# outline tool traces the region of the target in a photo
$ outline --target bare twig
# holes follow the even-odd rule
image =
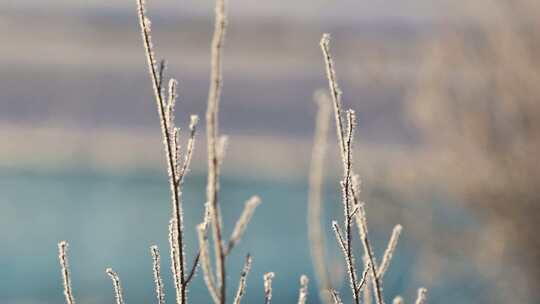
[[[300,278],[300,286],[299,293],[298,304],[304,304],[307,302],[308,290],[308,286],[309,280],[307,276],[306,275],[302,275]]]
[[[58,245],[59,254],[59,258],[61,269],[63,282],[64,292],[65,299],[67,304],[73,304],[75,303],[72,291],[71,282],[71,277],[67,254],[68,244],[66,241],[61,241]]]
[[[396,225],[393,230],[386,250],[385,250],[381,264],[378,269],[377,275],[380,281],[382,279],[388,268],[394,252],[396,248],[402,229],[402,225]]]
[[[325,62],[326,72],[329,83],[330,91],[333,103],[334,108],[334,112],[336,123],[336,128],[339,145],[342,159],[345,159],[346,148],[345,145],[342,116],[341,97],[342,93],[338,86],[337,81],[333,60],[330,53],[330,35],[326,33],[322,37],[320,43],[324,58]]]
[[[353,295],[354,303],[359,304],[359,296],[358,292],[354,259],[352,251],[352,238],[351,234],[352,222],[351,200],[355,197],[354,190],[351,185],[351,177],[354,175],[352,171],[352,142],[354,137],[355,119],[354,111],[350,110],[347,111],[347,133],[344,132],[344,124],[342,116],[341,96],[341,92],[338,86],[336,76],[334,65],[330,52],[329,44],[330,40],[329,34],[324,34],[320,42],[320,44],[324,58],[327,76],[328,80],[334,108],[334,114],[336,122],[336,128],[343,166],[343,180],[341,183],[343,195],[345,230],[345,256],[349,278],[350,285]]]
[[[396,304],[404,304],[404,301],[402,297],[400,296],[396,296],[393,300],[393,302],[391,303]]]
[[[351,198],[354,196],[351,182],[352,170],[352,144],[354,136],[354,130],[356,125],[355,114],[353,110],[349,110],[346,112],[347,122],[347,127],[345,151],[345,168],[343,184],[345,217],[347,249],[348,268],[354,300],[359,303],[359,298],[356,275],[355,262],[352,247],[352,223]]]
[[[156,292],[157,300],[158,300],[157,304],[164,304],[165,302],[165,298],[162,277],[161,279],[160,260],[160,255],[158,247],[154,245],[150,247],[153,261],[153,270]]]
[[[177,95],[177,88],[178,82],[174,79],[170,79],[168,86],[168,97],[167,102],[165,106],[165,113],[166,125],[168,126],[168,130],[169,134],[174,134],[175,110]],[[176,163],[177,159],[175,158],[173,162]],[[173,147],[173,151],[178,147]]]
[[[182,166],[177,168],[178,175],[177,186],[182,184],[185,177],[189,169],[191,162],[194,149],[196,130],[199,119],[197,115],[190,115],[190,124],[189,126],[190,132],[187,144],[184,161],[182,162]],[[176,163],[180,165],[180,162]]]
[[[160,118],[162,134],[166,154],[171,196],[173,218],[175,237],[173,241],[178,252],[178,264],[176,276],[179,283],[175,286],[181,290],[176,290],[179,304],[186,304],[186,296],[184,280],[184,249],[182,225],[183,223],[182,209],[179,190],[176,185],[177,177],[176,166],[175,162],[176,156],[173,147],[174,138],[172,138],[170,121],[167,121],[166,108],[161,91],[161,79],[156,67],[154,54],[151,37],[150,21],[146,15],[145,0],[137,0],[138,6],[138,14],[142,37],[147,59],[147,63],[150,75],[158,112]]]
[[[207,230],[205,223],[202,223],[197,226],[198,237],[200,246],[200,261],[203,272],[206,285],[213,300],[216,304],[220,303],[220,299],[215,285],[211,268],[210,258],[208,250],[208,242],[206,230]]]
[[[169,242],[170,248],[171,268],[173,275],[173,279],[176,292],[176,299],[177,303],[181,303],[181,292],[182,288],[180,284],[181,284],[179,273],[179,254],[177,244],[175,241],[177,239],[176,236],[175,227],[176,227],[174,218],[172,218],[169,223]]]
[[[335,289],[331,288],[330,291],[334,304],[343,304],[343,303],[339,295]]]
[[[187,285],[191,282],[195,275],[201,259],[201,252],[200,248],[199,248],[192,265],[190,272],[185,281],[186,289]],[[207,228],[210,222],[210,218],[208,202],[207,204],[206,202],[205,207],[203,221],[202,226],[200,226],[204,228],[205,235],[205,237],[207,232]]]
[[[212,225],[216,265],[216,275],[220,291],[220,303],[224,303],[226,298],[225,261],[225,254],[223,244],[221,220],[220,212],[218,203],[219,181],[219,160],[217,148],[217,140],[219,135],[218,124],[219,102],[222,84],[222,53],[225,35],[226,25],[226,11],[225,0],[216,0],[215,15],[215,24],[213,37],[211,45],[211,68],[210,83],[206,116],[207,147],[208,153],[208,170],[207,199],[211,207],[210,211],[212,218]]]
[[[344,121],[342,116],[341,93],[338,84],[333,60],[330,51],[330,34],[323,34],[320,44],[324,58],[326,73],[332,98],[338,141],[343,165],[344,177],[341,183],[342,188],[345,218],[345,238],[341,234],[337,223],[332,224],[338,241],[344,252],[355,303],[359,304],[359,293],[365,283],[371,276],[377,304],[384,304],[384,299],[382,293],[382,278],[388,268],[402,229],[399,224],[395,227],[384,255],[381,265],[378,269],[368,237],[367,225],[364,206],[359,200],[360,184],[358,176],[352,172],[352,143],[354,135],[355,117],[353,110],[346,111],[348,131],[344,132]],[[365,254],[366,264],[366,269],[359,283],[355,279],[354,259],[351,248],[351,223],[353,216],[356,220]],[[364,304],[368,304],[372,298],[367,287],[364,291]],[[356,286],[357,282],[360,286]]]
[[[200,249],[197,253],[193,262],[193,264],[189,273],[184,283],[185,283],[186,287],[187,289],[187,287],[194,277],[196,273],[196,271],[199,265],[200,257]]]
[[[347,114],[347,130],[345,144],[345,159],[343,159],[344,165],[344,178],[341,183],[343,195],[345,230],[345,242],[346,249],[345,256],[350,282],[351,289],[353,293],[353,298],[355,303],[359,304],[359,298],[357,284],[354,256],[352,250],[352,235],[351,231],[352,227],[351,214],[352,214],[351,207],[352,188],[351,186],[352,164],[352,145],[355,123],[355,118],[354,111],[348,109]]]
[[[171,148],[173,152],[173,162],[175,165],[175,173],[179,172],[180,164],[179,160],[181,159],[181,152],[180,135],[181,129],[173,125],[173,126],[168,129],[172,131],[172,139]],[[178,188],[179,183],[176,179],[175,184]],[[178,173],[177,175],[177,180],[178,178]]]
[[[366,221],[365,210],[363,204],[359,204],[359,210],[356,216],[356,221],[363,247],[371,268],[373,288],[375,292],[375,297],[377,304],[384,304],[384,300],[382,296],[382,289],[381,282],[377,274],[376,265],[374,254],[370,243],[368,238],[367,219]]]
[[[417,298],[415,302],[415,304],[425,304],[427,300],[427,289],[425,288],[419,288],[417,294]]]
[[[349,270],[350,278],[351,288],[355,288],[352,290],[354,299],[356,300],[358,295],[359,290],[357,287],[356,277],[350,274],[352,274],[351,270],[354,271],[354,265],[351,264],[354,263],[354,260],[349,258],[349,252],[350,248],[348,248],[347,242],[342,235],[341,231],[337,222],[333,220],[332,226],[341,249],[344,255],[347,268]]]
[[[241,300],[245,293],[245,291],[247,284],[247,277],[250,271],[251,267],[252,260],[251,255],[247,254],[244,266],[240,276],[239,285],[233,303],[236,304],[240,304]]]
[[[337,241],[340,246],[340,248],[346,257],[347,251],[344,238],[343,237],[337,221],[333,221],[332,223],[332,227],[336,236]]]
[[[191,281],[195,275],[197,267],[201,262],[201,250],[199,247],[199,250],[194,260],[193,265],[189,274],[185,281],[186,287],[187,289],[187,286]],[[210,217],[210,213],[209,209],[210,209],[208,202],[205,205],[203,221],[200,226],[203,230],[205,239],[207,236],[207,228],[211,220]],[[210,265],[209,259],[208,261],[208,265]],[[208,256],[208,254],[206,251],[206,255]],[[210,269],[210,266],[208,266],[208,269]]]
[[[123,295],[120,280],[118,274],[111,269],[113,268],[108,268],[107,267],[106,272],[108,274],[112,281],[115,294],[116,304],[124,304]]]
[[[369,261],[368,264],[365,265],[365,268],[359,283],[357,285],[359,295],[368,279],[369,274],[371,267],[370,269]]]
[[[323,182],[324,162],[327,150],[327,141],[330,118],[331,113],[329,97],[322,90],[315,93],[314,99],[318,107],[315,129],[314,141],[312,153],[309,181],[308,216],[308,228],[313,264],[317,275],[320,299],[324,303],[329,303],[330,299],[325,291],[330,288],[330,281],[328,277],[328,269],[326,265],[325,250],[325,240],[321,225]]]
[[[237,222],[231,235],[225,255],[228,255],[234,247],[240,240],[254,212],[257,207],[261,202],[260,198],[257,196],[252,196],[247,202],[246,200],[245,206],[241,215]]]
[[[372,304],[372,289],[367,286],[368,287],[363,289],[363,304]],[[365,268],[369,269],[368,270],[368,272],[366,276],[366,281],[369,285],[370,282],[372,282],[371,268],[370,266]],[[368,258],[366,254],[364,254],[363,257],[364,265],[368,265],[370,263]]]
[[[161,59],[159,64],[158,71],[158,88],[161,94],[163,94],[163,86],[164,74],[167,67],[166,65],[166,61],[165,59]],[[162,97],[163,99],[163,96]]]
[[[359,209],[358,206],[355,205],[350,215],[349,214],[349,219],[352,220],[357,212],[358,212]]]
[[[271,303],[272,293],[272,281],[275,275],[273,272],[269,272],[269,273],[264,274],[263,278],[264,280],[264,284],[265,300],[264,304],[269,304]]]

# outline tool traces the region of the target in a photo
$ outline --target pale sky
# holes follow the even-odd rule
[[[302,0],[229,0],[230,16],[247,16],[261,18],[273,18],[277,17],[289,19],[320,19],[359,21],[364,21],[386,19],[402,19],[414,21],[435,20],[439,18],[443,18],[448,6],[452,4],[452,0]],[[89,11],[112,10],[116,11],[134,9],[136,0],[3,0],[0,3],[0,11],[4,13],[14,10],[32,10],[36,12],[40,11],[45,13],[52,10],[61,11]],[[208,15],[212,14],[213,1],[209,0],[147,0],[150,11],[154,13],[177,14]]]

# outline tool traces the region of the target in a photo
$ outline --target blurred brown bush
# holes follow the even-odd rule
[[[485,218],[491,228],[487,235],[483,258],[494,258],[508,255],[519,256],[520,261],[529,271],[531,284],[540,281],[540,238],[536,237],[540,208],[540,193],[536,190],[540,183],[540,163],[538,159],[540,148],[540,23],[540,2],[535,0],[488,0],[469,3],[456,14],[459,18],[451,29],[447,29],[427,46],[418,84],[408,102],[412,121],[420,129],[425,146],[437,155],[438,164],[426,164],[433,167],[433,176],[439,177],[451,192],[458,194]]]

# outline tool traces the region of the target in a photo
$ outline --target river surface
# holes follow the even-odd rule
[[[104,271],[106,267],[112,267],[120,274],[127,303],[150,303],[155,301],[149,246],[156,244],[161,248],[166,295],[170,301],[173,297],[168,254],[167,225],[170,214],[169,194],[167,182],[163,173],[143,171],[117,175],[76,170],[46,173],[29,170],[11,170],[0,173],[0,303],[63,303],[63,298],[57,252],[57,242],[66,239],[71,244],[69,253],[74,291],[78,303],[111,303],[113,299],[112,286]],[[260,178],[225,177],[222,182],[222,208],[226,236],[230,233],[245,201],[253,194],[259,194],[263,201],[257,210],[241,243],[235,248],[228,261],[228,292],[231,296],[236,288],[244,256],[248,251],[253,257],[253,267],[249,277],[245,303],[261,303],[263,294],[262,274],[269,271],[275,271],[274,290],[274,303],[295,303],[298,295],[298,278],[303,274],[310,276],[310,303],[319,303],[314,291],[315,282],[311,265],[306,225],[307,185],[301,181],[280,181]],[[405,237],[385,279],[385,291],[387,303],[398,293],[403,294],[411,304],[417,291],[411,287],[423,284],[431,289],[430,297],[437,303],[470,303],[471,298],[482,290],[484,282],[479,278],[475,278],[477,283],[465,285],[451,279],[443,286],[433,282],[418,282],[413,273],[418,262],[414,246],[409,246]],[[206,181],[203,175],[191,175],[187,180],[184,191],[184,202],[188,265],[192,260],[196,242],[195,225],[201,222]],[[188,294],[193,303],[211,303],[200,273],[194,281]],[[387,236],[375,233],[371,236],[377,248],[384,248]],[[327,201],[339,203],[337,191],[327,191]],[[333,236],[327,235],[330,252],[336,254]],[[341,255],[329,259],[332,265],[340,265]],[[344,298],[348,297],[347,284],[343,280],[342,289]]]

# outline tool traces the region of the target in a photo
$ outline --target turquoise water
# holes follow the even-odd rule
[[[168,184],[162,172],[137,172],[121,175],[85,172],[67,172],[45,173],[11,170],[0,174],[0,303],[59,303],[63,301],[56,245],[59,240],[68,240],[70,244],[70,259],[74,291],[79,303],[111,303],[113,294],[109,279],[103,270],[111,265],[119,274],[123,283],[126,301],[130,303],[155,303],[149,246],[157,244],[162,252],[162,268],[165,276],[167,297],[171,300],[173,293],[169,271],[167,228],[170,211]],[[225,177],[222,182],[222,209],[227,235],[230,231],[246,200],[253,194],[259,194],[264,202],[258,208],[242,241],[234,250],[228,261],[229,296],[235,291],[244,256],[248,251],[254,257],[245,303],[260,303],[263,295],[262,274],[273,270],[276,274],[274,282],[274,303],[295,303],[298,291],[298,279],[302,273],[312,277],[310,303],[319,303],[313,291],[315,287],[309,253],[306,226],[306,201],[307,185],[302,181],[287,181]],[[410,287],[419,285],[413,275],[416,259],[414,246],[408,246],[406,234],[385,280],[385,291],[389,301],[398,291],[407,290],[403,295],[412,300],[416,291]],[[197,244],[194,226],[201,221],[204,201],[205,177],[194,175],[188,178],[184,189],[187,259],[190,264]],[[463,288],[457,280],[444,286],[437,286],[430,282],[423,282],[423,286],[434,287],[431,294],[437,303],[453,303],[460,298],[469,299],[481,290],[482,281],[469,288]],[[193,303],[211,303],[202,279],[199,274],[192,285],[189,295]],[[328,192],[329,213],[339,214],[338,192],[331,185]],[[378,248],[382,248],[387,236],[374,233],[372,237]],[[329,235],[330,248],[335,248],[334,239]],[[342,295],[347,298],[345,281]],[[445,299],[448,294],[454,294],[453,298]]]

